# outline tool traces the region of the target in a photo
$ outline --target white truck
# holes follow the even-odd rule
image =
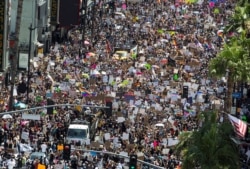
[[[96,130],[98,126],[100,117],[102,114],[101,112],[94,115],[92,115],[92,117],[87,120],[89,121],[83,120],[75,120],[69,124],[69,125],[66,137],[66,143],[69,143],[76,146],[80,146],[84,145],[87,141],[91,141],[95,139],[96,131]],[[88,116],[90,116],[89,114]]]
[[[67,134],[66,138],[66,142],[74,145],[79,146],[86,143],[86,141],[90,139],[90,131],[89,124],[87,122],[83,121],[74,121],[73,123],[69,125]]]

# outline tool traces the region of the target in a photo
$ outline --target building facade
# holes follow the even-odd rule
[[[30,34],[29,26],[32,25],[33,31],[32,29],[31,38],[31,58],[36,57],[37,55],[37,49],[41,47],[43,47],[47,37],[42,35],[44,32],[44,30],[49,28],[49,13],[50,1],[48,0],[24,0],[23,3],[23,8],[22,12],[20,29],[19,40],[19,56],[22,55],[22,57],[28,57],[25,55],[28,55]],[[15,26],[17,14],[17,10],[18,0],[11,0],[10,23],[10,31],[9,33],[10,37],[15,34]],[[27,60],[28,61],[27,59],[23,58],[23,60]]]

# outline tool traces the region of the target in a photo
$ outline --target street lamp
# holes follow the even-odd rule
[[[32,27],[32,25],[31,23],[29,28],[28,28],[30,32],[28,33],[30,33],[29,36],[29,44],[28,59],[28,63],[27,78],[27,91],[26,102],[28,105],[29,101],[29,95],[30,87],[29,89],[30,77],[30,65],[31,53],[32,37],[32,31],[36,29],[37,28],[43,28],[44,30],[44,27]],[[42,34],[44,35],[45,33],[43,30]]]
[[[82,24],[81,22],[82,26],[82,44],[84,48],[85,35],[86,31],[86,26],[87,12],[88,7],[87,9],[88,6],[87,5],[88,0],[82,0],[82,13],[81,20]]]

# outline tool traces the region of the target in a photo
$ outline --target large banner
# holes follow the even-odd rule
[[[4,69],[3,68],[3,64],[4,50],[4,30],[5,26],[4,28],[5,22],[5,2],[6,4],[5,0],[1,0],[0,3],[0,70]]]

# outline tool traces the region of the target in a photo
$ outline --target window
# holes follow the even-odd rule
[[[86,134],[87,136],[87,131],[84,129],[68,129],[68,137],[73,138],[86,138],[87,137]]]

